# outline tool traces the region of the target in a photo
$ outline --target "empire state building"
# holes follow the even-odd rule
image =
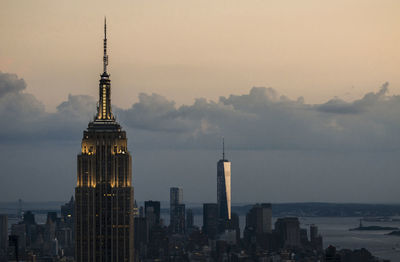
[[[134,199],[133,188],[131,184],[132,176],[131,156],[127,148],[127,142],[126,133],[116,121],[111,109],[111,91],[110,76],[107,71],[108,60],[107,51],[106,21],[104,27],[104,44],[103,71],[99,83],[99,99],[97,113],[93,121],[88,124],[88,128],[84,131],[81,146],[81,152],[77,158],[77,185],[75,191],[76,202],[75,211],[76,238],[75,249],[77,262],[133,262],[134,258],[133,249],[133,228],[133,203]]]

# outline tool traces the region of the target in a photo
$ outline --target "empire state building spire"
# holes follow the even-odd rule
[[[103,72],[101,76],[99,87],[99,93],[98,112],[96,118],[97,121],[114,121],[115,119],[112,113],[111,108],[111,86],[109,76],[110,76],[107,72],[108,61],[107,48],[107,32],[106,17],[104,23],[104,29],[103,52]]]
[[[107,49],[107,35],[106,33],[107,29],[106,20],[106,16],[104,19],[104,42],[103,47],[104,51],[103,60],[103,73],[107,73],[108,60]]]

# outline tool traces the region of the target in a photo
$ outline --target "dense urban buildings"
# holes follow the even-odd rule
[[[331,246],[324,250],[321,237],[317,225],[311,223],[308,228],[301,227],[298,217],[276,217],[275,228],[271,224],[271,211],[274,205],[266,203],[243,207],[234,207],[235,212],[240,209],[240,220],[246,214],[246,225],[242,238],[239,231],[239,216],[233,211],[230,222],[224,232],[219,232],[217,228],[218,214],[218,207],[216,203],[204,204],[202,208],[196,205],[191,207],[185,214],[190,217],[197,216],[197,221],[189,226],[187,222],[185,227],[190,229],[181,234],[174,233],[163,222],[162,217],[166,218],[169,213],[168,208],[160,208],[160,223],[149,228],[147,220],[153,221],[155,216],[152,207],[158,207],[160,201],[146,201],[142,204],[147,205],[147,210],[137,214],[135,218],[135,232],[134,261],[263,261],[284,262],[293,261],[306,262],[329,261],[352,262],[388,262],[385,260],[376,258],[368,251],[364,249],[352,250],[344,249],[338,250]],[[66,207],[74,205],[73,198],[58,210],[48,211],[43,218],[43,212],[23,210],[23,218],[16,223],[12,223],[8,241],[8,261],[64,262],[74,262],[73,222],[71,225]],[[200,215],[204,217],[202,229],[198,227]],[[15,213],[10,215],[12,219],[16,219]]]
[[[8,261],[57,261],[62,257],[66,261],[73,261],[74,253],[74,219],[70,220],[69,217],[58,216],[58,212],[54,211],[47,212],[47,215],[44,223],[37,223],[34,213],[28,210],[23,212],[22,211],[23,217],[21,220],[18,216],[12,218],[20,220],[16,223],[11,225],[10,235],[8,237],[8,242],[7,253]],[[69,201],[66,205],[70,205],[74,206],[74,202]],[[64,205],[61,209],[61,214],[63,209]],[[7,260],[0,260],[1,261],[7,261]]]
[[[90,122],[83,135],[81,152],[78,156],[78,166],[77,185],[75,191],[75,199],[76,203],[75,212],[75,249],[77,262],[88,262],[113,261],[118,262],[134,260],[134,228],[133,205],[134,201],[133,188],[131,184],[132,178],[131,156],[128,150],[126,133],[116,121],[111,109],[111,91],[110,76],[107,71],[108,60],[107,51],[106,22],[104,28],[104,45],[103,68],[99,85],[99,99],[97,111],[94,121]]]

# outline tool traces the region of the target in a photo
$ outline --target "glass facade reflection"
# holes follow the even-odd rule
[[[231,220],[231,162],[225,159],[220,159],[217,164],[217,202],[218,206],[219,218],[225,220]]]

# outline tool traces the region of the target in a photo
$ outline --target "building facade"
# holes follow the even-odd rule
[[[231,219],[231,162],[225,159],[224,141],[223,143],[223,154],[222,159],[218,161],[217,166],[217,199],[219,219],[225,221]]]
[[[7,259],[8,238],[8,215],[4,214],[0,214],[0,261],[6,261]]]
[[[185,206],[183,203],[183,189],[179,187],[171,187],[170,190],[170,224],[171,230],[173,233],[182,234],[185,232]]]
[[[149,221],[152,225],[152,226],[161,224],[160,223],[160,201],[153,201],[149,200],[151,201],[145,201],[145,215],[148,219],[149,216],[153,216],[152,217]]]
[[[300,235],[300,223],[297,217],[286,217],[284,218],[278,218],[276,222],[275,223],[275,230],[278,234],[282,242],[282,247],[288,248],[288,247],[292,248],[301,246]]]
[[[215,239],[217,235],[218,231],[218,205],[214,203],[204,203],[203,206],[203,229],[202,227],[203,232],[207,235],[207,237],[211,239]]]
[[[267,203],[263,203],[261,204],[257,204],[252,207],[246,216],[246,227],[251,227],[254,231],[254,232],[258,234],[267,233],[271,233],[272,229],[272,211],[271,204]]]
[[[104,28],[104,43],[103,72],[99,82],[99,99],[97,113],[94,120],[88,124],[88,128],[84,131],[81,146],[81,152],[78,156],[77,163],[77,185],[75,191],[75,250],[76,262],[111,262],[134,261],[134,255],[134,223],[133,210],[134,194],[131,182],[132,178],[131,156],[128,150],[126,133],[116,121],[111,109],[111,85],[109,75],[107,71],[108,60],[107,51],[106,22]]]
[[[194,226],[194,219],[193,210],[191,209],[187,209],[186,212],[186,229],[189,230],[193,228]]]

